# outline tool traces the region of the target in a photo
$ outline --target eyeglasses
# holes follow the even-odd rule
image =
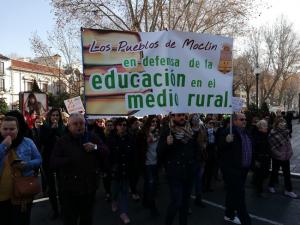
[[[128,127],[127,126],[127,124],[123,123],[125,124],[118,124],[118,126]]]
[[[238,119],[241,121],[245,121],[247,119],[243,118]]]

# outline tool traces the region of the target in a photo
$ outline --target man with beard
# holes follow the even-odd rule
[[[192,187],[195,163],[197,144],[196,138],[193,136],[193,132],[187,119],[186,114],[180,113],[172,115],[170,119],[170,125],[168,129],[163,129],[158,146],[158,153],[161,161],[165,167],[170,194],[170,200],[165,221],[165,225],[172,225],[177,212],[179,212],[179,225],[187,225],[187,221],[190,195]]]
[[[52,154],[51,165],[58,173],[58,183],[61,188],[62,206],[62,212],[64,225],[71,225],[78,224],[78,220],[80,225],[92,225],[93,208],[96,190],[98,185],[100,158],[107,153],[107,149],[100,139],[92,136],[85,133],[85,118],[79,113],[70,114],[68,128],[69,132],[57,141]],[[90,138],[86,138],[87,135]]]

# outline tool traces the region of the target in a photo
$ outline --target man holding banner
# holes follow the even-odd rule
[[[245,200],[245,184],[248,172],[251,165],[252,159],[252,142],[250,138],[245,129],[246,125],[246,119],[245,115],[241,113],[236,113],[238,114],[233,114],[233,123],[232,134],[229,133],[229,129],[224,135],[222,152],[221,167],[223,174],[226,187],[226,200],[225,205],[226,207],[224,220],[230,221],[236,224],[251,225],[251,220],[249,215],[247,211]],[[238,219],[235,215],[235,211],[237,211]]]
[[[170,128],[166,129],[162,132],[158,146],[158,153],[166,169],[167,179],[170,192],[170,202],[167,211],[165,222],[166,225],[172,225],[177,212],[179,212],[179,225],[187,225],[187,222],[189,203],[194,176],[196,152],[198,148],[196,139],[188,121],[187,122],[186,114],[178,114],[180,113],[172,115],[170,119]]]

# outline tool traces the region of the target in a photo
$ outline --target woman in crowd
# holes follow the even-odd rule
[[[124,224],[130,223],[130,220],[128,216],[128,195],[130,178],[133,174],[133,170],[135,167],[136,160],[135,156],[136,156],[132,138],[128,133],[127,128],[127,120],[124,118],[117,118],[115,121],[115,129],[112,133],[109,139],[108,144],[110,151],[110,162],[112,174],[112,211],[115,212],[119,209],[120,217]]]
[[[105,160],[104,164],[103,162],[103,169],[102,167],[103,173],[103,184],[105,192],[105,199],[106,201],[110,201],[111,199],[111,170],[110,165],[108,160]],[[106,120],[105,123],[104,131],[104,135],[105,137],[103,141],[107,144],[108,139],[114,129],[113,121],[111,120]]]
[[[49,111],[45,123],[41,128],[40,132],[40,140],[42,148],[43,164],[43,171],[45,175],[48,188],[48,193],[53,212],[52,211],[51,219],[56,219],[59,215],[57,197],[57,193],[55,181],[55,176],[54,172],[50,167],[50,161],[53,149],[58,138],[62,136],[64,132],[65,128],[62,119],[61,114],[59,109],[54,108]]]
[[[135,150],[135,158],[140,159],[141,159],[142,155],[142,151],[137,146],[138,135],[140,131],[140,123],[138,119],[136,117],[132,116],[133,117],[129,117],[127,122],[128,126],[128,132],[133,142],[132,144]],[[133,170],[131,174],[130,180],[130,184],[131,196],[133,200],[138,201],[140,200],[140,196],[137,189],[138,184],[141,173],[141,169],[142,171],[144,164],[143,166],[142,160],[138,160],[138,162],[134,164],[136,166]]]
[[[21,132],[24,136],[25,137],[29,137],[27,138],[33,139],[33,135],[31,129],[29,129],[28,125],[25,120],[24,117],[20,111],[16,110],[11,110],[4,115],[6,116],[10,116],[14,117],[18,120],[19,132]]]
[[[290,169],[290,159],[293,153],[289,135],[289,131],[287,128],[285,118],[280,117],[275,120],[274,127],[271,131],[268,138],[271,150],[272,162],[272,168],[271,177],[269,185],[269,190],[271,193],[275,193],[275,182],[277,179],[278,173],[280,166],[282,169],[284,178],[285,188],[284,194],[292,198],[297,198],[298,196],[293,192],[292,187]]]
[[[263,184],[264,180],[268,177],[269,173],[270,163],[270,146],[268,142],[268,122],[265,120],[261,120],[257,122],[257,130],[253,130],[253,139],[254,161],[254,181],[256,188],[257,196],[260,197],[264,197],[263,192]]]
[[[202,123],[201,125],[200,115],[198,114],[192,114],[190,118],[191,129],[193,130],[193,134],[195,139],[197,140],[199,149],[196,153],[195,175],[195,183],[194,181],[195,189],[195,194],[196,196],[195,201],[195,205],[199,206],[204,207],[203,203],[202,202],[202,186],[203,174],[205,163],[206,158],[207,160],[206,146],[207,148],[207,134],[206,129]]]
[[[216,139],[215,135],[216,135],[215,129],[215,125],[213,120],[208,120],[206,125],[207,129],[207,145],[206,150],[207,154],[207,158],[205,162],[205,165],[203,177],[203,187],[205,192],[209,192],[213,191],[212,187],[211,186],[212,179],[214,175],[215,168],[217,161]]]
[[[1,141],[0,148],[0,211],[1,225],[30,225],[30,219],[33,196],[25,198],[15,198],[13,191],[13,174],[18,174],[22,176],[34,176],[34,170],[38,169],[41,163],[41,157],[33,141],[25,137],[23,133],[19,131],[18,119],[8,116],[3,119],[0,131],[1,135],[0,140]]]
[[[144,165],[144,187],[143,204],[145,207],[150,209],[152,216],[156,216],[159,214],[156,206],[155,199],[156,190],[158,178],[157,157],[157,145],[159,140],[160,130],[160,122],[156,116],[150,115],[147,119],[138,137],[138,141],[137,145],[139,150],[143,152],[143,156],[142,161]]]

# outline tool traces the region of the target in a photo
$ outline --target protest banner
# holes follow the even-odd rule
[[[78,113],[76,112],[83,113],[85,110],[81,100],[80,96],[78,96],[76,97],[65,100],[64,99],[64,103],[66,107],[69,114],[74,113]]]
[[[241,112],[242,109],[244,104],[244,100],[238,97],[232,97],[232,108],[233,112]]]
[[[140,116],[152,114],[166,114],[170,112],[179,113],[232,113],[232,50],[233,40],[227,37],[204,34],[174,31],[144,32],[131,32],[89,29],[82,28],[82,47],[86,113],[88,117],[100,115],[133,115]]]

